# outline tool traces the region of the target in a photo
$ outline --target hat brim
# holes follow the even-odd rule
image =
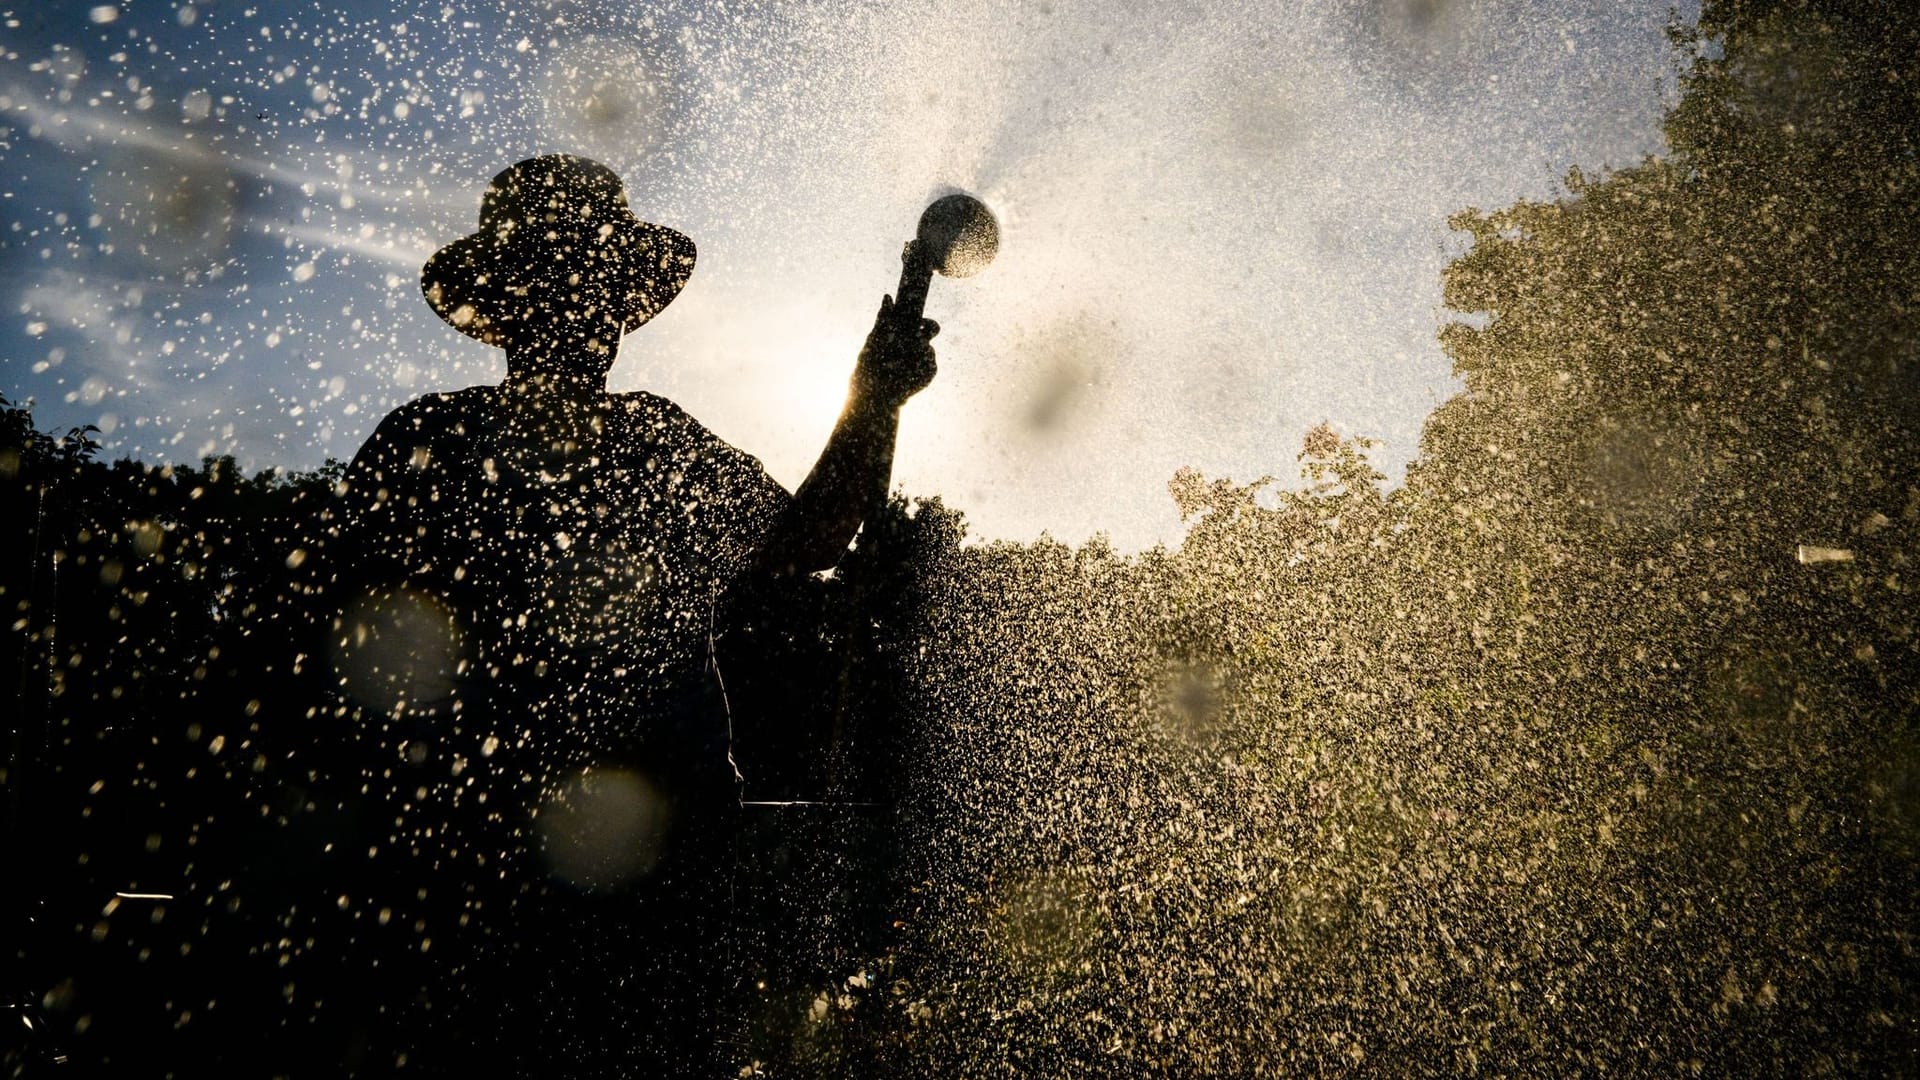
[[[692,239],[676,231],[627,216],[625,220],[578,237],[531,237],[525,229],[506,236],[489,231],[467,235],[441,248],[424,265],[421,276],[422,293],[436,314],[459,331],[488,344],[505,347],[510,326],[534,324],[560,317],[549,292],[582,273],[613,275],[626,307],[621,330],[630,332],[653,318],[676,297],[692,275],[697,253]]]

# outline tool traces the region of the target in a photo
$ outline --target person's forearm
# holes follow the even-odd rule
[[[761,565],[775,571],[812,572],[835,566],[864,521],[885,501],[899,422],[898,407],[882,403],[855,388],[818,462],[796,493],[777,541],[766,547]]]
[[[931,381],[937,368],[931,341],[939,328],[934,322],[916,317],[906,320],[895,316],[892,297],[884,297],[874,325],[856,363],[847,404],[816,466],[796,493],[789,511],[759,555],[757,566],[771,572],[811,572],[834,567],[865,520],[883,505],[888,491],[901,405]]]

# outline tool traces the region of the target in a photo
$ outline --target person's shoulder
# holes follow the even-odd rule
[[[380,424],[379,429],[390,433],[434,431],[458,426],[484,413],[492,401],[494,386],[480,385],[454,391],[422,395],[392,410]]]
[[[451,391],[426,394],[413,399],[393,410],[389,415],[410,417],[423,416],[446,415],[473,411],[490,403],[493,399],[496,387],[488,383]]]
[[[363,444],[352,463],[353,469],[380,468],[400,457],[410,458],[421,447],[451,447],[483,423],[492,399],[492,386],[476,386],[456,391],[423,395],[395,408],[382,419]]]
[[[668,399],[645,391],[631,391],[612,395],[616,407],[624,412],[630,422],[662,438],[670,438],[677,435],[704,435],[708,430],[687,411]]]
[[[690,414],[668,399],[646,391],[627,391],[610,395],[616,406],[631,416],[667,420],[691,419]]]

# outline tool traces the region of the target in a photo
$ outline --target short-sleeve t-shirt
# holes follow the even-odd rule
[[[702,1064],[661,1065],[677,1055],[692,1062],[715,1025],[724,888],[716,867],[738,794],[721,695],[707,662],[718,596],[745,573],[792,499],[759,465],[666,400],[646,393],[606,395],[569,410],[499,386],[421,397],[386,416],[342,477],[336,580],[353,590],[341,603],[419,603],[449,618],[381,623],[405,653],[417,630],[422,652],[433,652],[435,627],[458,629],[460,661],[448,695],[423,709],[359,706],[381,756],[368,774],[392,802],[402,841],[377,845],[413,856],[377,882],[423,903],[440,970],[433,1023],[424,1025],[422,1060],[473,1061],[500,1069],[574,1075],[710,1075]],[[626,787],[573,788],[601,768],[643,774],[649,783],[643,807]],[[546,860],[542,845],[555,838],[576,863]],[[573,790],[589,793],[575,817],[558,810]],[[430,747],[429,753],[407,772],[408,749]]]
[[[671,402],[646,392],[604,395],[575,415],[571,442],[529,433],[505,387],[484,386],[418,398],[385,418],[346,471],[343,534],[354,574],[373,584],[423,591],[450,606],[467,637],[469,677],[493,685],[493,700],[522,709],[545,737],[572,740],[588,754],[610,748],[628,754],[650,741],[668,769],[711,768],[713,731],[685,703],[703,689],[706,653],[717,597],[747,566],[792,499],[757,460],[724,442]]]

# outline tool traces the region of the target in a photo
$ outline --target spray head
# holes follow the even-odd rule
[[[915,321],[921,318],[932,274],[936,271],[947,277],[968,277],[984,269],[997,253],[999,234],[995,217],[982,201],[961,192],[940,197],[927,207],[919,221],[916,238],[905,245],[903,267],[894,310],[904,319]]]
[[[916,241],[934,270],[945,276],[968,277],[982,270],[996,256],[999,236],[996,218],[983,202],[967,194],[955,193],[944,196],[928,206],[919,220]]]

